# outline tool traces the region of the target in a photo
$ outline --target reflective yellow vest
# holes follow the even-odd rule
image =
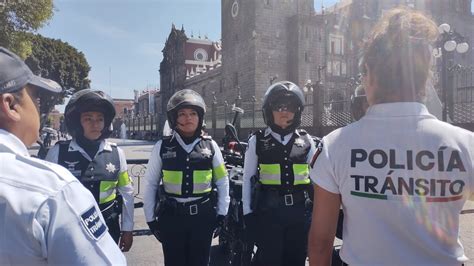
[[[276,140],[271,134],[264,136],[264,131],[258,131],[256,134],[256,151],[258,158],[259,181],[264,185],[273,186],[282,186],[290,190],[293,186],[306,185],[310,184],[309,174],[309,170],[307,162],[307,156],[311,147],[308,134],[302,130],[298,130],[291,138],[289,142],[285,145]]]
[[[111,151],[103,150],[97,154],[93,161],[90,161],[83,156],[79,151],[72,151],[68,150],[71,140],[58,142],[59,148],[58,163],[66,168],[92,193],[98,204],[103,204],[111,202],[117,197],[116,190],[117,187],[126,186],[131,182],[127,172],[120,173],[120,160],[118,150],[116,144],[111,144],[112,149]]]
[[[167,194],[174,197],[197,197],[206,195],[211,192],[213,179],[215,181],[226,176],[226,171],[224,163],[214,168],[212,163],[215,152],[212,143],[212,138],[203,135],[200,141],[194,147],[192,151],[188,154],[177,141],[174,137],[166,137],[163,139],[160,151],[160,156],[162,160],[162,172],[164,189]]]

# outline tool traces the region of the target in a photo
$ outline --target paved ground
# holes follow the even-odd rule
[[[126,253],[127,260],[130,265],[164,265],[163,260],[163,256],[160,243],[152,236],[139,235],[134,237],[134,243],[130,252]],[[474,202],[467,202],[464,208],[465,213],[461,215],[460,221],[461,227],[461,240],[465,248],[466,255],[473,260],[466,265],[474,265],[474,207]],[[138,141],[126,141],[116,140],[124,150],[128,159],[148,159],[151,152],[153,143]],[[135,229],[137,233],[142,232],[148,228],[144,218],[143,209],[140,208],[135,210]],[[224,259],[221,253],[217,248],[217,238],[213,242],[213,248],[211,252],[211,265],[221,266],[225,266]],[[144,167],[139,165],[129,165],[129,171],[133,176],[144,175]],[[136,191],[142,192],[142,188],[140,178],[134,180]],[[139,193],[136,197],[136,202],[142,201],[142,195]],[[338,241],[336,245],[340,244]]]

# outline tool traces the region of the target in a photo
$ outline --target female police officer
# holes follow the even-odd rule
[[[323,147],[311,171],[311,177],[316,183],[315,202],[310,237],[310,265],[328,265],[333,244],[337,215],[341,202],[344,210],[344,240],[340,254],[344,262],[350,265],[460,265],[467,260],[459,238],[459,215],[466,200],[474,195],[473,151],[474,133],[440,121],[430,114],[423,103],[426,95],[426,85],[430,72],[432,55],[431,45],[438,34],[436,24],[420,12],[398,8],[386,12],[367,40],[363,56],[363,82],[370,107],[364,117],[344,128],[338,129],[323,138]]]
[[[305,131],[296,129],[300,126],[302,112],[304,107],[304,94],[298,86],[288,81],[284,81],[273,84],[264,95],[263,108],[263,116],[268,128],[260,131],[250,138],[248,149],[245,155],[243,195],[243,208],[247,226],[255,226],[257,234],[256,240],[258,248],[257,261],[259,265],[304,265],[306,257],[306,242],[310,216],[308,208],[310,201],[309,196],[311,187],[308,164],[315,149],[314,141]],[[256,175],[256,182],[252,185],[251,178]],[[252,186],[254,190],[251,194]]]
[[[173,266],[181,265],[185,266],[194,265],[201,266],[208,265],[212,234],[217,224],[227,213],[229,202],[229,183],[226,170],[220,149],[210,137],[202,135],[201,129],[206,108],[202,98],[196,91],[186,89],[176,92],[170,99],[167,106],[168,121],[173,132],[158,142],[153,149],[147,168],[144,201],[145,216],[150,228],[157,238],[162,242],[165,264]],[[210,198],[213,185],[217,186],[217,211],[215,202]],[[161,198],[158,209],[157,217],[154,211],[157,199]],[[163,190],[157,191],[162,182]]]
[[[57,163],[70,170],[73,175],[77,177],[84,186],[91,191],[97,202],[103,215],[111,235],[116,242],[120,240],[119,247],[124,251],[128,251],[132,245],[133,217],[134,208],[133,199],[133,186],[128,175],[126,161],[124,153],[117,145],[106,140],[111,133],[110,126],[115,115],[113,100],[103,92],[86,89],[73,94],[65,110],[65,118],[67,130],[73,138],[72,140],[58,142],[48,153],[46,160]],[[122,229],[119,225],[119,217],[120,209],[122,209]],[[121,196],[117,198],[117,189]]]

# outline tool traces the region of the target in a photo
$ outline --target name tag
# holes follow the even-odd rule
[[[77,178],[80,178],[82,173],[81,170],[70,170],[71,174]]]
[[[162,154],[162,159],[165,159],[176,158],[176,152],[167,152]]]

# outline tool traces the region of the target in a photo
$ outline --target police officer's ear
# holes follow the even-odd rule
[[[23,90],[22,91],[14,93],[8,93],[0,94],[0,116],[2,123],[10,121],[11,122],[15,122],[20,120],[21,118],[19,111],[18,111],[20,100],[23,96],[23,94],[22,96]]]

